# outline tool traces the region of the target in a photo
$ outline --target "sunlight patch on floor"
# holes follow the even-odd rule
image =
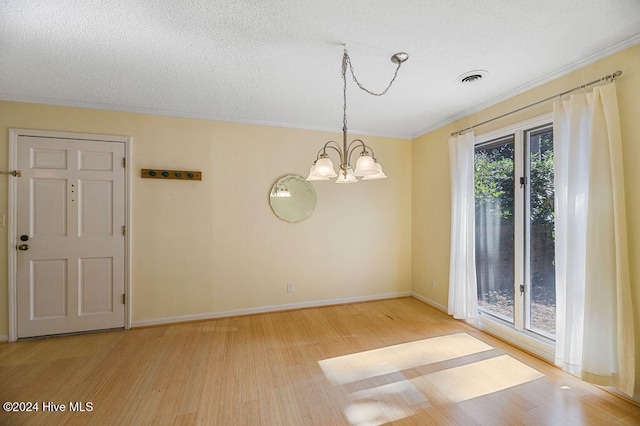
[[[491,346],[465,333],[437,337],[318,361],[328,380],[337,386],[347,386],[350,392],[344,406],[344,413],[352,426],[379,425],[409,417],[430,406],[456,403],[497,392],[541,378],[543,374],[507,355],[501,355],[477,361],[408,379],[403,372],[422,366],[455,359],[491,350]],[[380,385],[381,380],[393,382]]]
[[[536,370],[518,361],[507,355],[503,355],[488,359],[422,376],[411,380],[413,384],[429,397],[432,404],[437,405],[460,402],[496,392],[544,377]]]
[[[328,379],[335,384],[344,384],[435,363],[457,358],[493,349],[492,347],[477,339],[465,333],[450,335],[410,342],[319,361],[320,366]]]
[[[414,412],[396,404],[382,404],[375,402],[358,402],[348,405],[345,409],[345,414],[350,423],[355,426],[374,426],[381,425],[408,417],[414,414]]]
[[[352,425],[379,425],[411,416],[415,413],[415,408],[425,408],[430,405],[429,401],[421,391],[408,380],[400,381],[355,392],[350,395],[356,402],[349,404],[345,409],[345,414]]]

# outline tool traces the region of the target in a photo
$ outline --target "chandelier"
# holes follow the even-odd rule
[[[307,181],[327,181],[332,178],[337,178],[335,183],[352,183],[357,182],[357,177],[362,177],[362,180],[374,180],[386,178],[381,165],[375,156],[373,149],[367,145],[360,139],[355,139],[347,145],[347,119],[346,106],[347,102],[346,89],[346,74],[348,68],[354,80],[360,89],[374,96],[382,96],[387,92],[395,80],[401,65],[407,60],[409,55],[403,52],[397,53],[391,57],[391,61],[397,65],[394,75],[386,88],[381,93],[375,93],[363,87],[356,77],[348,52],[345,47],[342,60],[343,98],[343,136],[342,145],[332,140],[327,142],[319,151],[307,177]],[[337,152],[340,160],[339,173],[335,171],[334,165],[328,154],[328,149]],[[353,155],[357,155],[354,169],[350,166]]]

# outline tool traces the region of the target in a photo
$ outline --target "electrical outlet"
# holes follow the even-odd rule
[[[436,286],[435,280],[431,280],[431,289],[435,289],[435,284]]]
[[[287,292],[290,293],[294,292],[294,284],[292,283],[288,283],[287,286]]]

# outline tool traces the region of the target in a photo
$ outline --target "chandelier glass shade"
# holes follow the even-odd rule
[[[347,138],[346,89],[346,74],[349,69],[358,87],[373,96],[382,96],[388,91],[395,79],[402,63],[408,59],[408,54],[402,52],[394,54],[391,59],[397,66],[393,77],[385,90],[379,93],[372,92],[362,86],[356,78],[351,61],[345,47],[342,62],[343,96],[343,114],[342,145],[334,141],[329,141],[318,151],[315,162],[311,165],[307,181],[327,181],[336,177],[336,183],[356,183],[360,177],[364,180],[375,180],[388,178],[382,170],[382,165],[375,156],[373,149],[367,145],[360,139],[355,139],[347,145]],[[330,151],[337,153],[340,162],[337,173],[333,162],[329,156]],[[351,165],[353,156],[357,156],[354,170]]]

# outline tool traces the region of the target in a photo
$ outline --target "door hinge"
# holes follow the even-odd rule
[[[126,231],[127,233],[126,226],[122,226],[122,235],[125,236],[126,236]]]
[[[122,294],[122,304],[126,304],[126,294]]]
[[[126,157],[123,157],[122,164],[123,168],[126,168]]]

